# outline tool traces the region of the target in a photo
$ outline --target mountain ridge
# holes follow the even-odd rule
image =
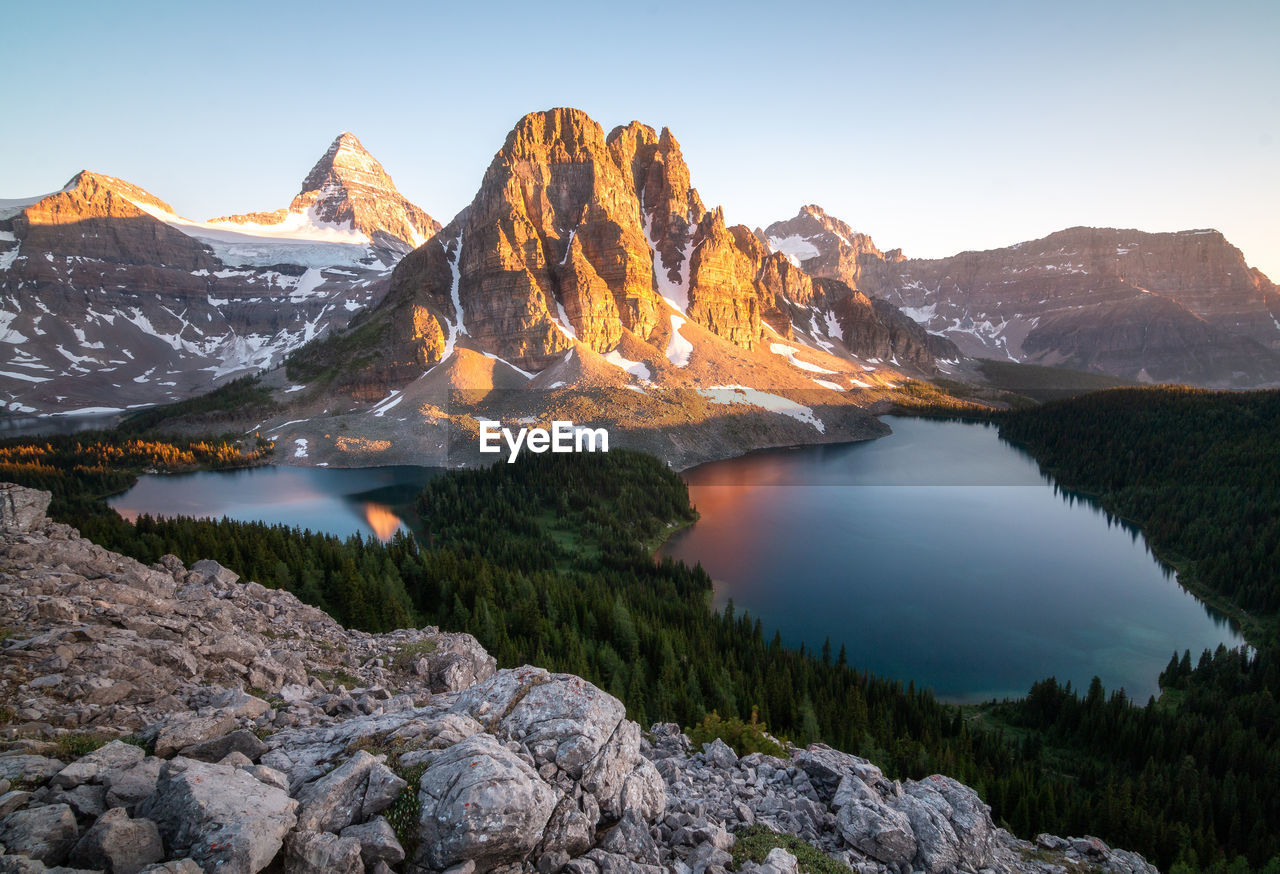
[[[1184,382],[1207,387],[1252,387],[1280,384],[1280,293],[1265,275],[1247,264],[1242,253],[1215,229],[1154,233],[1125,229],[1077,226],[1009,246],[933,259],[907,259],[898,249],[885,253],[856,247],[832,232],[805,206],[795,218],[771,225],[759,234],[775,246],[798,250],[797,262],[818,274],[849,280],[872,296],[894,303],[933,332],[953,339],[966,354],[1099,372],[1147,382]]]
[[[178,215],[169,203],[133,183],[100,173],[81,170],[59,192],[0,203],[0,343],[10,352],[0,373],[0,402],[10,415],[120,411],[202,394],[230,378],[277,365],[288,353],[376,302],[385,293],[391,265],[438,225],[426,213],[400,196],[384,171],[351,134],[343,134],[313,167],[291,209],[249,216],[242,223],[195,222]],[[307,188],[318,177],[323,190]]]

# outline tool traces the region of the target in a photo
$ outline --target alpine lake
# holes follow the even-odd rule
[[[1035,681],[1052,676],[1083,690],[1094,676],[1141,702],[1158,692],[1157,677],[1175,651],[1239,645],[1244,641],[1228,621],[1181,588],[1171,571],[1150,553],[1139,531],[1114,519],[1092,502],[1058,489],[1029,455],[1001,440],[991,425],[886,416],[894,433],[874,441],[764,451],[702,465],[684,472],[700,520],[672,536],[658,554],[702,565],[715,580],[714,604],[759,616],[767,632],[794,646],[844,648],[850,665],[930,689],[943,699],[964,703],[1024,695]],[[145,477],[111,504],[123,515],[197,516],[277,523],[336,534],[389,539],[398,529],[421,533],[413,508],[415,495],[440,469],[406,466],[352,469],[270,466],[236,471]]]

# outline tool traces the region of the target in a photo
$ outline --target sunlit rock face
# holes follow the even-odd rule
[[[539,369],[577,340],[604,354],[616,348],[625,330],[648,340],[673,309],[735,346],[750,350],[760,347],[765,328],[762,315],[772,314],[775,328],[790,335],[789,304],[805,309],[816,302],[809,278],[742,226],[729,226],[721,209],[707,210],[694,187],[675,135],[634,121],[608,133],[580,110],[557,109],[529,114],[519,121],[492,162],[472,203],[429,244],[407,257],[397,269],[387,304],[392,307],[429,306],[446,335],[451,333],[525,368]],[[418,318],[395,317],[391,332],[394,344],[414,349],[386,355],[397,362],[438,360],[419,338]],[[832,285],[817,302],[827,309],[852,290]]]

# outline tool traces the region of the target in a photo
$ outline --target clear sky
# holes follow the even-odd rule
[[[287,205],[306,172],[340,130],[353,130],[389,171],[404,194],[444,222],[469,202],[491,157],[521,114],[562,104],[584,109],[607,129],[634,119],[675,132],[705,202],[724,205],[729,222],[763,226],[814,201],[887,247],[922,257],[1000,246],[1077,224],[1154,230],[1217,227],[1274,280],[1280,281],[1280,4],[1273,0],[1127,3],[722,2],[486,2],[110,3],[4,3],[0,42],[10,82],[0,112],[0,198],[52,191],[84,167],[139,183],[193,219]]]

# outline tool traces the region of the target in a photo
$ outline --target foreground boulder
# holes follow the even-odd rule
[[[530,765],[489,735],[479,735],[454,746],[435,759],[423,779],[419,797],[422,804],[420,836],[422,840],[421,863],[441,870],[463,861],[473,861],[481,872],[522,860],[538,845],[557,800],[556,793]]]
[[[115,808],[103,814],[79,840],[70,855],[69,863],[78,867],[104,870],[108,874],[135,874],[153,863],[160,862],[164,857],[164,849],[159,831],[155,823],[144,819],[131,819],[123,808]]]
[[[165,764],[153,795],[139,806],[138,816],[153,820],[158,826],[170,858],[189,857],[204,868],[228,874],[254,874],[268,865],[280,850],[285,836],[295,826],[298,803],[279,788],[260,782],[244,771],[227,766],[180,758]]]
[[[10,814],[0,821],[0,844],[4,845],[10,853],[27,856],[35,860],[52,865],[60,864],[67,856],[76,842],[78,831],[75,815],[70,807],[64,804],[55,804],[18,811]]]

